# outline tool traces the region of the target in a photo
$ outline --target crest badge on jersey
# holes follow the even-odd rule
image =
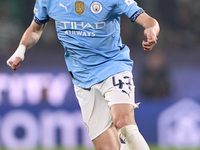
[[[102,10],[102,4],[98,2],[93,2],[90,7],[91,11],[95,14],[97,14],[101,12]]]
[[[134,0],[125,0],[125,1],[128,6],[134,3]]]
[[[84,13],[85,9],[85,6],[83,1],[76,1],[75,4],[75,9],[76,13],[80,15]]]

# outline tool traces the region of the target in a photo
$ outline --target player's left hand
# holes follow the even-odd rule
[[[147,41],[144,41],[143,39],[142,45],[145,51],[151,51],[153,47],[157,44],[157,39],[158,41],[156,34],[157,33],[155,33],[153,28],[149,28],[144,30],[144,35],[147,37]]]

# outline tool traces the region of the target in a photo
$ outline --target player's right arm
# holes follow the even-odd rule
[[[14,70],[18,69],[20,65],[20,63],[24,60],[24,56],[25,52],[36,44],[40,38],[42,34],[47,23],[42,24],[38,24],[33,20],[31,24],[24,33],[19,44],[19,46],[13,55],[7,60],[7,64]]]

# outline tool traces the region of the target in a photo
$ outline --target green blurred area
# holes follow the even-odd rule
[[[200,150],[200,148],[194,148],[196,149],[188,148],[181,148],[183,149],[177,148],[161,148],[157,146],[152,146],[154,145],[150,146],[150,150]],[[89,149],[81,147],[79,147],[75,149],[66,149],[62,148],[50,149],[45,149],[39,148],[34,150],[96,150],[94,149]],[[3,148],[0,150],[9,150],[4,148]]]
[[[193,149],[189,148],[177,149],[179,148],[161,148],[156,146],[152,146],[151,145],[150,150],[200,150],[200,148]],[[95,150],[93,149],[80,148],[82,147],[74,149],[65,149],[61,148],[53,149],[51,150]],[[39,150],[45,150],[43,149],[36,149]]]
[[[150,150],[200,150],[200,148],[193,149],[189,148],[177,149],[179,148],[162,148],[155,146],[150,146]],[[65,149],[61,148],[53,149],[51,150],[95,150],[93,149],[81,148],[80,146],[80,148],[72,149]],[[43,149],[36,149],[39,150],[45,150]]]

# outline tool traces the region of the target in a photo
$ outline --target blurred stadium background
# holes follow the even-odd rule
[[[136,109],[136,119],[140,130],[149,144],[154,146],[151,150],[164,149],[162,150],[177,149],[200,149],[200,116],[200,45],[200,0],[137,0],[139,6],[143,7],[148,14],[157,19],[160,24],[161,30],[158,39],[158,43],[152,52],[144,52],[140,43],[146,38],[143,34],[143,29],[137,24],[131,23],[129,19],[122,17],[121,21],[122,25],[122,34],[123,42],[131,48],[131,57],[134,61],[134,67],[133,71],[136,88],[136,101],[141,103],[140,109]],[[62,147],[66,149],[73,149],[80,146],[86,149],[92,149],[93,147],[90,141],[81,118],[80,110],[73,89],[72,83],[64,61],[64,50],[57,39],[54,27],[54,23],[51,19],[39,43],[26,54],[25,61],[21,64],[21,68],[14,72],[6,65],[6,61],[13,53],[17,47],[22,34],[29,25],[33,17],[33,9],[35,0],[0,0],[0,146],[3,149],[33,149],[37,147],[41,147],[41,149],[53,149],[57,147]]]

